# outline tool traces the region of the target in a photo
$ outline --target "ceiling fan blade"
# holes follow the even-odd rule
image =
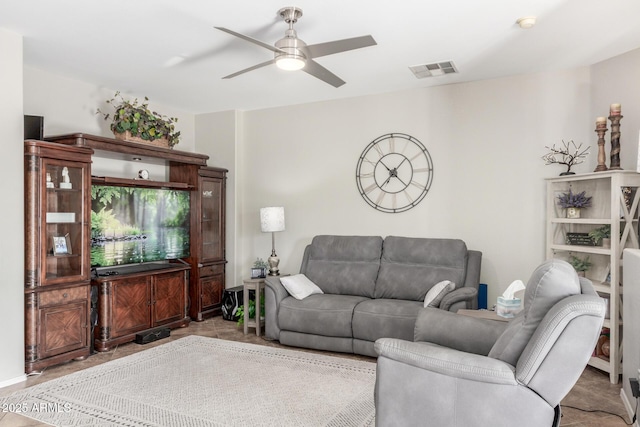
[[[304,48],[308,54],[308,57],[315,58],[351,50],[357,49],[370,46],[377,45],[376,41],[369,35],[363,36],[339,40],[311,45],[309,45]]]
[[[213,27],[222,31],[235,36],[242,39],[263,47],[274,52],[283,53],[285,52],[278,48],[274,46],[253,38],[222,27]]]
[[[327,69],[311,59],[307,59],[306,63],[303,69],[301,70],[333,86],[337,88],[346,83],[344,81]]]
[[[224,79],[229,79],[245,73],[265,66],[275,63],[275,59],[270,59],[272,60],[267,61],[239,71],[229,75],[228,75],[222,78]]]

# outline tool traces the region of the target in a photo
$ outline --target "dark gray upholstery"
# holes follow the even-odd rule
[[[380,236],[328,236],[324,235],[314,237],[302,265],[300,272],[304,274],[327,294],[353,295],[364,296],[371,298],[374,296],[374,289],[379,268],[383,241]]]
[[[375,298],[389,298],[418,301],[423,300],[429,289],[439,282],[446,280],[453,281],[458,289],[464,285],[467,260],[467,247],[463,241],[452,239],[429,239],[429,243],[425,245],[425,239],[390,236],[384,240],[384,249],[379,273],[375,289]],[[402,286],[397,285],[402,282]]]
[[[422,302],[416,301],[385,299],[372,299],[359,303],[355,308],[353,314],[352,328],[354,337],[373,342],[379,338],[392,336],[402,339],[412,339],[413,335],[413,331],[418,313],[423,307]]]
[[[421,309],[414,332],[416,341],[383,338],[376,341],[375,349],[378,354],[375,397],[377,426],[419,426],[460,427],[464,426],[527,427],[559,426],[560,416],[559,404],[576,382],[587,364],[600,333],[604,318],[605,302],[596,294],[589,280],[579,278],[569,263],[559,260],[550,260],[540,265],[533,273],[525,291],[524,309],[508,324],[491,320],[473,318],[430,308]]]
[[[380,236],[323,236],[315,236],[305,250],[300,271],[323,290],[324,294],[314,294],[300,301],[288,295],[278,277],[267,277],[265,291],[265,337],[287,345],[375,356],[374,341],[385,336],[412,340],[416,319],[422,308],[425,295],[430,288],[441,280],[453,280],[457,288],[445,296],[440,304],[450,310],[474,307],[479,283],[481,252],[469,251],[462,240],[395,237],[391,236],[383,240]]]
[[[302,300],[298,300],[292,297],[286,298],[281,302],[278,320],[281,329],[319,335],[352,338],[352,321],[354,309],[359,303],[369,300],[365,297],[345,295],[319,294],[314,294]]]

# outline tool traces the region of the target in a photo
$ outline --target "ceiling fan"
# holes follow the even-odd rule
[[[320,57],[370,46],[376,45],[375,39],[369,35],[309,45],[298,38],[293,26],[302,15],[302,10],[297,7],[286,7],[279,10],[278,13],[290,27],[285,32],[285,37],[277,41],[274,46],[253,38],[222,27],[215,28],[272,51],[274,55],[273,59],[253,66],[223,77],[223,79],[229,79],[245,73],[274,63],[280,68],[286,70],[301,70],[337,88],[345,84],[343,80],[324,67],[317,63],[314,59]]]

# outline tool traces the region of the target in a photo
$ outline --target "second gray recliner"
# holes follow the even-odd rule
[[[436,426],[440,427],[501,426],[535,427],[560,425],[560,402],[578,380],[591,355],[601,331],[605,312],[605,303],[595,292],[589,280],[578,278],[574,268],[562,260],[550,260],[537,267],[527,285],[524,300],[524,309],[509,323],[473,318],[448,312],[426,308],[421,311],[416,322],[414,342],[384,338],[376,341],[375,348],[378,353],[376,391],[376,425],[381,426]]]

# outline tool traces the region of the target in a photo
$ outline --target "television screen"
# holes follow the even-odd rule
[[[189,244],[190,192],[185,190],[158,189],[93,185],[92,191],[91,234],[91,267],[103,267],[183,258],[189,256]]]

